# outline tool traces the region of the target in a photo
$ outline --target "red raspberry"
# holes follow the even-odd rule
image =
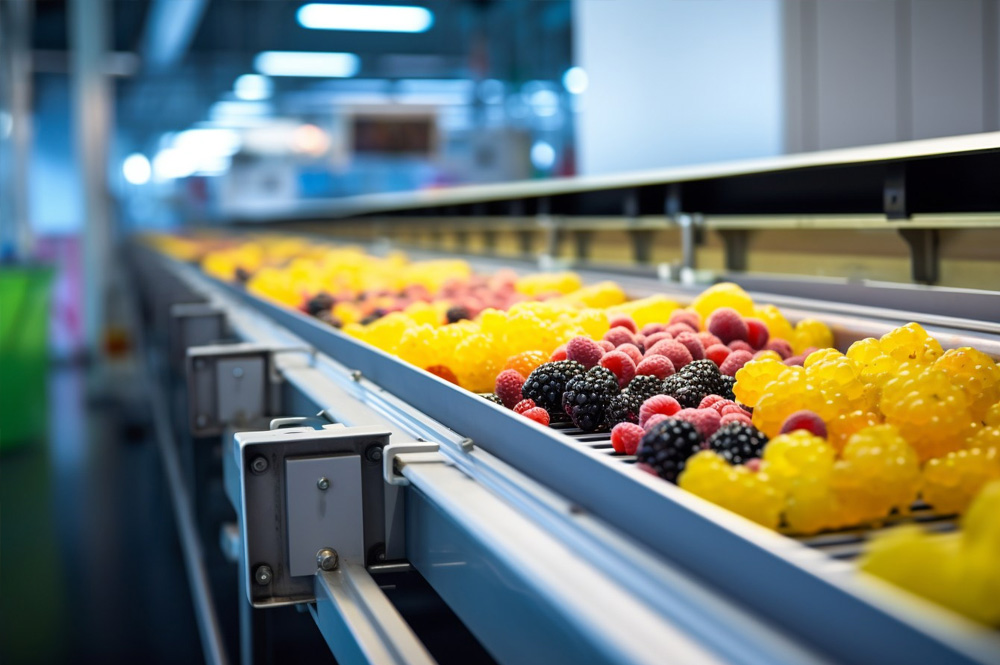
[[[693,361],[690,351],[685,346],[674,340],[662,340],[648,348],[644,355],[649,358],[652,355],[662,355],[670,359],[675,369],[679,369],[684,366]]]
[[[609,342],[613,345],[613,348],[625,343],[634,343],[635,339],[634,335],[626,327],[618,326],[610,329],[604,334],[603,339]]]
[[[648,336],[660,332],[664,332],[666,329],[666,325],[659,323],[648,323],[640,330],[641,334]]]
[[[555,349],[550,357],[549,362],[555,362],[568,359],[567,358],[566,344],[561,345]]]
[[[616,327],[623,327],[627,329],[632,333],[637,333],[638,331],[636,324],[632,318],[632,317],[626,314],[618,314],[611,317],[609,321],[609,328],[613,329]]]
[[[685,346],[691,354],[694,360],[700,360],[705,358],[705,350],[695,332],[683,332],[675,336],[675,341]]]
[[[671,417],[663,414],[652,414],[649,418],[645,423],[641,425],[645,432],[649,432],[657,425],[662,422],[669,420]]]
[[[713,361],[716,365],[721,367],[722,364],[730,354],[731,350],[727,346],[720,344],[716,344],[705,350],[705,357]]]
[[[782,434],[795,431],[800,429],[809,431],[815,435],[825,439],[827,436],[827,429],[825,423],[818,415],[811,411],[807,410],[801,410],[795,412],[788,416],[782,425],[780,432]]]
[[[655,333],[651,335],[646,336],[644,343],[646,349],[650,348],[658,342],[664,340],[669,340],[674,338],[671,334],[664,331],[664,332]]]
[[[723,345],[722,341],[719,338],[707,331],[698,332],[697,335],[702,344],[705,349],[715,345]]]
[[[718,309],[708,317],[707,326],[708,331],[715,335],[725,344],[737,340],[747,341],[749,332],[747,324],[736,310],[724,307]]]
[[[678,412],[673,417],[692,423],[698,430],[704,438],[710,437],[720,427],[721,419],[721,415],[711,408],[705,409],[699,409],[685,408]]]
[[[629,343],[618,346],[614,351],[619,351],[624,353],[630,357],[637,366],[643,360],[643,354],[636,345]]]
[[[604,354],[602,347],[592,340],[586,337],[578,336],[570,340],[566,347],[567,359],[577,361],[587,369],[589,369],[597,365],[600,359]]]
[[[644,401],[640,408],[639,422],[642,426],[653,414],[661,414],[667,416],[672,416],[681,410],[681,406],[673,397],[666,395],[655,395]]]
[[[522,387],[526,379],[516,370],[511,369],[502,371],[496,378],[495,388],[495,392],[502,402],[507,408],[511,409],[523,399],[522,394]]]
[[[615,345],[607,340],[601,340],[597,341],[598,346],[606,353],[615,349]]]
[[[536,407],[536,403],[532,399],[524,399],[519,402],[514,406],[513,410],[517,413],[522,414],[526,411]]]
[[[638,446],[645,432],[642,427],[633,423],[624,422],[616,425],[611,431],[611,442],[615,452],[631,455],[635,454]]]
[[[524,411],[521,415],[538,423],[544,426],[548,426],[550,422],[549,414],[544,408],[538,407],[537,407]]]
[[[746,318],[745,320],[748,330],[748,335],[747,342],[755,349],[760,349],[764,348],[769,339],[769,332],[767,326],[762,320],[754,318]]]
[[[784,359],[785,359],[793,355],[793,351],[790,344],[786,340],[779,338],[773,338],[766,343],[764,347],[765,350],[771,350],[776,352]]]
[[[725,415],[731,413],[746,415],[747,413],[745,409],[739,405],[734,403],[730,403],[723,406],[718,410],[720,415]]]
[[[684,323],[690,326],[694,331],[698,331],[701,326],[701,319],[698,313],[692,310],[682,309],[677,309],[670,313],[669,324]]]
[[[636,367],[634,362],[630,356],[625,353],[618,351],[611,351],[603,356],[600,361],[600,365],[611,371],[617,377],[620,388],[624,388],[636,376]]]
[[[749,425],[753,425],[751,417],[747,414],[739,414],[732,413],[721,416],[720,426],[725,425],[731,422],[738,422]]]
[[[434,365],[426,368],[427,371],[451,383],[458,385],[459,383],[457,377],[451,369],[444,365]]]
[[[753,354],[748,351],[738,350],[731,353],[719,369],[722,374],[729,376],[735,376],[735,373],[753,358]]]
[[[697,330],[685,323],[676,323],[668,326],[666,331],[676,338],[680,334],[687,332],[688,333],[697,333]]]
[[[726,399],[722,399],[713,403],[710,408],[712,408],[717,411],[721,415],[725,415],[721,412],[725,407],[734,405],[739,406],[731,400]]]
[[[759,472],[761,468],[763,460],[760,458],[751,458],[745,462],[744,466],[751,471],[755,473]]]
[[[791,356],[787,358],[782,361],[784,365],[791,366],[803,366],[806,356],[804,353],[799,355]]]
[[[642,359],[640,363],[636,366],[636,375],[651,375],[664,380],[668,376],[674,374],[675,369],[671,361],[667,357],[659,355],[654,355]]]
[[[713,394],[709,394],[704,397],[699,404],[698,409],[708,408],[719,402],[729,401],[722,397],[723,396]]]
[[[741,340],[736,340],[728,343],[728,348],[732,351],[746,351],[752,354],[755,350],[749,343]]]

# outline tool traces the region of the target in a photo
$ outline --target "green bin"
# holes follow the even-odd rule
[[[49,297],[53,271],[48,267],[0,266],[0,451],[6,451],[44,438],[47,426],[47,397]]]

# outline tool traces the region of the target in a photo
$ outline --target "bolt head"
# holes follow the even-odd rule
[[[241,379],[244,375],[244,371],[242,367],[235,367],[232,371],[232,376],[237,379]]]
[[[273,578],[273,573],[270,567],[265,564],[257,567],[255,571],[254,577],[257,584],[263,586],[270,584]]]
[[[261,474],[265,472],[268,468],[269,464],[266,458],[262,456],[258,456],[252,460],[251,465],[251,469],[253,473],[257,474]]]
[[[365,451],[365,455],[368,460],[372,462],[376,462],[381,461],[383,455],[382,448],[376,445],[372,445]]]
[[[331,571],[337,568],[339,564],[339,556],[337,552],[331,548],[323,548],[317,552],[317,564],[319,568],[325,571]]]
[[[325,490],[329,489],[330,485],[330,481],[325,477],[321,477],[317,482],[317,487],[321,490],[325,491]]]

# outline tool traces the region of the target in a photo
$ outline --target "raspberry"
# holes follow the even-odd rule
[[[646,345],[645,343],[646,337],[640,333],[640,334],[635,335],[635,340],[632,345],[633,345],[639,350],[640,354],[643,353]]]
[[[734,403],[727,403],[716,409],[721,417],[728,414],[749,415],[745,409],[739,405]]]
[[[714,311],[708,318],[706,329],[719,338],[722,342],[727,344],[735,340],[747,341],[749,334],[748,327],[740,313],[731,308],[723,307]]]
[[[720,424],[724,426],[730,423],[742,423],[747,425],[751,425],[754,423],[748,414],[728,413],[721,416],[720,420]]]
[[[748,352],[752,354],[754,352],[754,348],[748,343],[742,340],[735,340],[727,344],[731,351],[744,351]]]
[[[742,422],[731,422],[721,426],[717,430],[708,440],[708,447],[715,451],[730,464],[734,465],[743,464],[754,458],[760,458],[769,439],[753,426]]]
[[[701,409],[706,408],[710,408],[717,403],[722,402],[726,402],[725,398],[715,394],[711,394],[704,397],[699,404],[697,408]]]
[[[791,345],[786,340],[778,338],[772,338],[764,345],[764,349],[777,352],[781,357],[783,359],[787,358],[793,355],[793,351]]]
[[[611,443],[616,453],[634,455],[645,432],[642,427],[632,423],[625,422],[615,425],[611,432]]]
[[[600,359],[604,354],[604,350],[595,342],[587,337],[577,336],[570,340],[566,347],[567,359],[581,364],[585,369],[589,369],[597,365]]]
[[[922,499],[932,506],[936,512],[943,514],[956,513],[965,511],[980,489],[987,483],[1000,477],[1000,451],[996,448],[985,448],[973,447],[968,449],[950,452],[942,458],[930,459],[923,468]]]
[[[946,372],[931,366],[904,363],[897,371],[896,376],[888,381],[882,389],[880,404],[886,423],[898,426],[901,435],[917,452],[922,461],[941,456],[960,448],[968,433],[972,420],[967,397],[963,389],[953,384]]]
[[[659,424],[643,436],[637,451],[638,462],[646,465],[655,471],[658,476],[670,482],[676,482],[679,474],[684,470],[687,459],[699,451],[702,445],[702,436],[694,425],[685,421],[672,418]]]
[[[616,347],[623,344],[633,344],[635,341],[635,337],[631,331],[624,327],[619,326],[609,329],[603,336],[603,340],[611,343],[613,347]]]
[[[683,332],[675,336],[675,340],[687,348],[694,360],[705,359],[705,350],[695,332]]]
[[[720,426],[721,422],[721,417],[718,412],[712,409],[705,409],[685,408],[678,412],[673,417],[690,422],[696,426],[704,439],[714,434]]]
[[[770,337],[768,329],[766,325],[762,320],[755,318],[746,318],[745,322],[747,326],[748,332],[747,342],[755,349],[761,349],[765,347]]]
[[[803,355],[795,355],[787,358],[782,361],[784,365],[789,366],[803,366],[805,360],[807,356]]]
[[[638,331],[635,321],[628,314],[617,314],[609,318],[609,328],[613,329],[617,327],[621,327],[625,328],[633,334],[638,332]]]
[[[500,398],[503,404],[508,408],[512,408],[523,399],[522,394],[522,387],[525,381],[524,377],[515,370],[505,370],[497,376],[495,387],[495,392]]]
[[[543,364],[535,369],[529,376],[522,387],[522,393],[524,397],[534,400],[538,406],[545,409],[552,415],[560,415],[562,411],[562,397],[566,387],[566,383],[570,378],[583,374],[585,370],[581,364],[571,360],[565,360]]]
[[[782,434],[799,430],[805,430],[821,438],[827,438],[827,429],[825,423],[818,415],[811,411],[807,410],[801,410],[795,412],[788,416],[782,425],[779,433]]]
[[[518,371],[522,376],[526,377],[536,368],[548,360],[546,354],[541,351],[535,350],[529,350],[510,356],[507,360],[504,369],[512,369]]]
[[[671,416],[657,413],[650,416],[641,426],[645,432],[649,432],[661,423],[671,419]]]
[[[710,450],[703,450],[689,458],[678,480],[681,488],[742,516],[772,529],[778,527],[784,500],[783,494],[773,487],[766,474],[758,473],[749,466],[731,466],[718,454]]]
[[[842,453],[842,459],[835,464],[831,485],[845,514],[843,519],[847,523],[861,523],[884,518],[893,510],[906,511],[916,497],[920,482],[920,469],[916,454],[893,426],[879,425],[862,430],[852,436]]]
[[[521,414],[530,409],[536,408],[536,403],[531,399],[523,399],[515,405],[513,409],[514,412]]]
[[[715,345],[721,345],[725,346],[719,338],[707,331],[697,332],[697,336],[702,345],[706,349]]]
[[[661,340],[646,350],[645,357],[653,355],[661,355],[667,357],[675,368],[679,369],[690,363],[693,359],[689,350],[683,345],[673,340]]]
[[[685,323],[677,323],[667,326],[666,332],[670,334],[675,338],[681,334],[688,333],[692,334],[697,333],[697,329]]]
[[[479,395],[486,400],[502,406],[503,406],[503,403],[498,396],[494,393],[482,393]]]
[[[681,410],[681,405],[672,397],[665,395],[656,395],[644,401],[640,408],[639,417],[639,424],[642,425],[654,414],[661,414],[667,416],[672,416]]]
[[[649,323],[644,325],[640,331],[640,333],[648,337],[649,336],[655,333],[664,332],[666,329],[666,325],[659,323]]]
[[[630,357],[635,365],[638,365],[643,359],[643,354],[635,344],[627,343],[616,347],[615,351],[619,351],[624,353]]]
[[[662,340],[672,340],[673,336],[669,333],[664,331],[663,332],[659,332],[646,336],[644,340],[645,347],[647,350],[652,348],[656,343]]]
[[[675,373],[675,369],[669,358],[661,355],[653,355],[642,359],[642,360],[636,367],[636,375],[649,375],[654,376],[662,380]]]
[[[720,372],[728,376],[735,376],[736,372],[740,370],[748,362],[754,358],[749,351],[737,350],[731,353],[719,367]]]
[[[635,377],[636,371],[635,364],[629,355],[618,351],[613,351],[604,355],[599,362],[601,366],[611,371],[617,377],[619,388],[623,388]]]
[[[754,353],[752,357],[755,360],[768,359],[772,359],[778,361],[782,361],[783,357],[775,351],[769,350],[763,349],[765,350],[760,350]]]
[[[567,356],[566,345],[561,345],[555,349],[549,359],[549,362],[557,362],[567,360]]]
[[[946,372],[955,384],[963,389],[967,397],[972,418],[977,421],[982,421],[993,404],[1000,400],[1000,369],[990,357],[978,350],[968,347],[963,347],[947,351],[935,361],[934,366]]]
[[[696,331],[701,327],[701,318],[698,313],[692,310],[681,309],[677,309],[671,312],[668,322],[668,325],[679,323],[684,323],[686,324]]]
[[[705,350],[705,357],[708,359],[713,361],[717,366],[721,367],[726,358],[731,354],[731,350],[727,346],[720,344],[715,344]]]
[[[521,415],[544,426],[548,426],[550,423],[550,417],[548,412],[544,408],[536,407],[524,411]]]
[[[862,410],[857,410],[849,412],[842,413],[827,423],[827,440],[839,452],[844,448],[852,435],[862,429],[883,423],[881,417],[874,413]]]
[[[707,394],[722,394],[727,391],[727,387],[724,383],[717,367],[709,360],[694,361],[683,367],[675,374],[667,378],[664,382],[664,391],[674,397],[682,406],[695,408]]]
[[[605,425],[605,412],[613,396],[619,393],[618,380],[612,372],[602,367],[594,367],[582,375],[575,376],[567,381],[562,403],[565,412],[576,426],[585,431],[594,431]]]
[[[458,386],[459,382],[454,372],[448,367],[444,365],[434,365],[426,368],[426,371],[439,377]]]
[[[608,341],[603,339],[597,341],[598,346],[602,349],[602,351],[606,353],[615,349],[615,345]]]

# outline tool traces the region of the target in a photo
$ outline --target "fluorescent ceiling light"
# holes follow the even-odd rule
[[[313,29],[388,32],[419,33],[429,30],[434,25],[434,14],[424,7],[409,6],[359,5],[313,3],[305,5],[297,11],[297,20],[303,27]]]
[[[255,59],[255,67],[258,72],[270,76],[325,77],[350,77],[355,75],[360,67],[360,58],[354,53],[276,51],[266,51],[258,54]]]
[[[581,94],[588,88],[589,82],[589,78],[585,70],[578,66],[574,66],[565,71],[562,81],[565,89],[572,94],[577,95]]]
[[[254,101],[266,100],[272,95],[273,85],[268,77],[257,74],[246,74],[237,78],[234,84],[234,94],[239,100]]]
[[[150,180],[151,174],[151,166],[149,161],[142,153],[133,153],[126,158],[123,163],[122,168],[123,175],[127,182],[134,185],[141,185],[146,183]]]

